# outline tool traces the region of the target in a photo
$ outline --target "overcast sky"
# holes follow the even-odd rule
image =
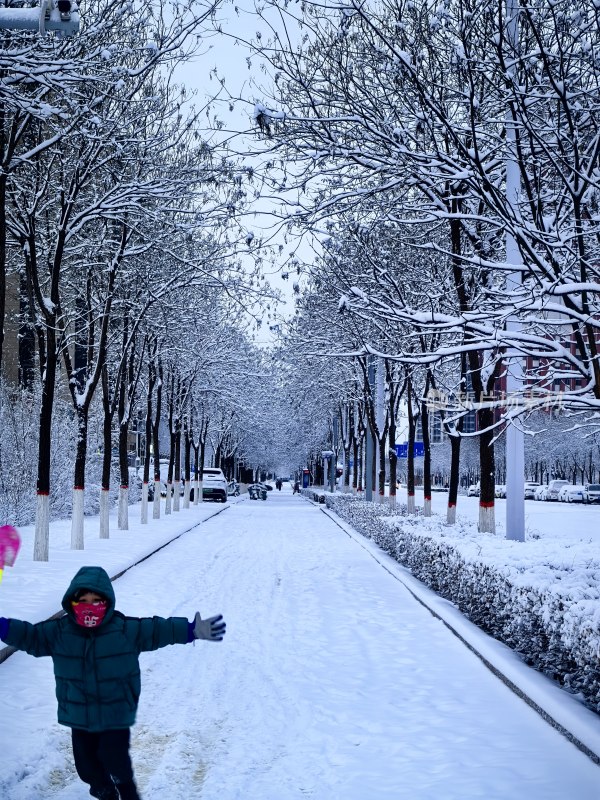
[[[218,91],[218,76],[224,78],[225,86],[222,95],[223,101],[218,110],[218,115],[229,131],[249,132],[247,136],[240,136],[236,141],[236,149],[243,151],[256,146],[252,113],[255,101],[264,99],[253,83],[257,71],[257,58],[248,61],[251,52],[240,42],[235,40],[235,36],[252,38],[264,27],[253,13],[254,0],[242,0],[238,2],[230,1],[222,4],[217,13],[224,35],[216,34],[200,43],[196,57],[176,74],[177,79],[196,93],[195,103],[199,108]],[[274,240],[284,248],[277,260],[277,270],[266,276],[273,287],[283,293],[286,301],[279,311],[284,316],[289,316],[293,311],[293,285],[298,276],[294,272],[287,281],[281,277],[281,272],[286,272],[289,267],[288,262],[297,245],[293,240],[286,244],[280,235]],[[246,227],[258,238],[270,236],[273,220],[258,214],[247,219]],[[265,319],[257,338],[262,342],[271,340],[269,333],[269,321]],[[303,245],[301,249],[302,257],[307,260],[311,258],[310,248]],[[259,212],[268,209],[269,203],[259,202],[256,207]],[[229,97],[243,99],[232,102],[232,111],[227,101]]]

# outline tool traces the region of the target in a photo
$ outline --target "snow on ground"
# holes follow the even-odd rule
[[[143,799],[150,800],[437,800],[591,800],[600,797],[600,770],[505,686],[444,625],[415,600],[386,563],[385,568],[320,509],[292,493],[287,483],[282,493],[270,492],[267,502],[252,502],[243,497],[225,506],[203,504],[143,526],[133,520],[130,532],[115,532],[107,542],[98,540],[93,520],[87,520],[86,551],[70,552],[68,524],[53,524],[50,563],[31,563],[31,531],[24,531],[25,549],[0,586],[0,613],[37,620],[57,610],[66,585],[80,564],[100,563],[113,575],[174,536],[193,528],[115,581],[118,609],[129,614],[186,615],[223,613],[229,628],[224,642],[177,646],[142,655],[142,694],[132,751]],[[17,653],[0,665],[3,711],[0,716],[1,800],[74,800],[88,796],[72,769],[69,731],[57,725],[51,661]],[[211,514],[215,515],[196,528],[192,525]]]

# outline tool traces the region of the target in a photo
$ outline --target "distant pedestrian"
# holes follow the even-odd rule
[[[282,482],[281,478],[277,478],[276,481],[276,487],[280,492],[282,487]]]
[[[5,643],[36,657],[51,656],[53,660],[58,704],[58,722],[72,729],[72,745],[76,770],[82,781],[90,786],[89,794],[99,800],[140,800],[135,781],[129,752],[130,728],[134,724],[141,688],[138,656],[141,652],[154,650],[173,644],[184,644],[199,639],[221,642],[227,628],[221,615],[202,620],[198,611],[191,623],[185,617],[151,618],[127,617],[115,609],[115,594],[108,574],[100,567],[82,567],[74,577],[62,600],[66,616],[34,624],[19,620],[0,617],[0,637]]]
[[[300,491],[300,485],[298,481],[295,481],[293,489],[293,494],[301,492]]]

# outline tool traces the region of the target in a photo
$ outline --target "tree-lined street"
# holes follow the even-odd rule
[[[68,38],[48,30],[67,9],[44,1],[39,8],[16,10],[39,25],[3,27],[0,57],[0,525],[15,525],[24,537],[19,561],[0,588],[0,616],[42,620],[54,613],[77,566],[100,563],[114,576],[120,608],[131,615],[223,613],[229,626],[225,643],[171,648],[143,656],[143,700],[132,746],[144,800],[293,800],[454,800],[596,800],[600,768],[518,698],[405,588],[403,575],[440,594],[432,602],[464,614],[498,639],[486,645],[497,655],[504,646],[523,677],[529,664],[554,680],[552,696],[597,734],[600,647],[598,508],[524,501],[523,482],[590,484],[600,481],[600,115],[600,5],[598,1],[388,0],[323,4],[320,0],[198,4],[94,0],[77,12]],[[56,725],[51,664],[17,654],[0,663],[6,713],[0,716],[0,749],[9,767],[0,774],[2,800],[75,799],[82,794],[69,754],[69,733]],[[237,52],[245,78],[228,81],[229,51]],[[278,478],[283,491],[256,488],[254,501],[247,486]],[[326,504],[340,525],[309,500]]]

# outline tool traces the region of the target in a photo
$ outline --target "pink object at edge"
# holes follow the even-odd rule
[[[0,526],[0,570],[7,566],[13,566],[19,551],[21,542],[18,531],[12,526],[8,525]]]

